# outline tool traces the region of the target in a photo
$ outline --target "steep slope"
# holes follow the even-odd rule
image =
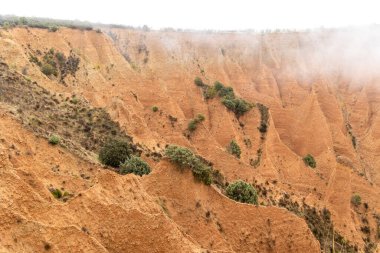
[[[335,230],[351,243],[361,249],[370,248],[372,243],[376,244],[378,222],[375,217],[380,211],[377,196],[379,192],[377,124],[378,90],[376,73],[369,68],[364,72],[352,71],[353,66],[341,64],[351,59],[338,43],[353,36],[342,32],[270,34],[230,33],[203,33],[109,29],[100,34],[93,31],[77,31],[63,28],[54,33],[38,29],[17,28],[7,31],[1,30],[0,45],[0,58],[13,69],[52,93],[58,93],[65,97],[77,97],[96,107],[103,107],[133,139],[135,143],[147,150],[161,152],[166,144],[172,143],[190,147],[211,162],[225,177],[228,182],[243,179],[258,186],[265,185],[269,193],[260,196],[260,203],[276,206],[286,194],[295,202],[330,210]],[[259,252],[289,252],[318,251],[318,244],[302,220],[284,209],[276,207],[255,207],[235,203],[225,198],[214,189],[193,182],[189,173],[181,174],[164,161],[152,162],[153,174],[139,179],[135,178],[126,182],[110,172],[103,172],[113,178],[97,182],[98,191],[112,191],[111,198],[127,193],[122,186],[115,193],[107,187],[133,184],[139,189],[135,196],[147,196],[148,200],[133,201],[155,206],[156,211],[167,220],[163,229],[169,236],[171,231],[180,231],[170,248],[176,247],[180,251],[195,251],[201,248],[212,250],[246,252],[255,250]],[[233,87],[237,95],[253,103],[261,103],[269,107],[268,131],[264,135],[259,131],[261,112],[258,106],[238,118],[224,107],[219,98],[204,100],[201,89],[192,82],[197,75],[210,85],[216,80]],[[105,211],[98,217],[104,224],[93,224],[90,230],[98,233],[103,225],[113,235],[101,240],[101,234],[94,236],[107,251],[115,252],[132,246],[120,239],[122,227],[138,226],[114,220],[124,216],[122,206],[131,200],[126,197],[115,209],[114,217]],[[67,75],[62,83],[59,77],[45,77],[38,65],[30,61],[31,56],[41,59],[52,49],[67,56],[73,54],[80,59],[79,68],[74,75]],[[188,138],[185,133],[188,122],[200,112],[207,118]],[[237,159],[227,152],[227,145],[234,138],[242,149],[241,159]],[[317,168],[313,170],[305,166],[301,158],[309,153],[316,158]],[[353,193],[359,193],[366,206],[355,207],[350,202]],[[92,210],[99,198],[93,194],[82,203]],[[136,251],[144,250],[145,241],[136,235]],[[156,199],[166,208],[157,210]],[[60,222],[67,224],[75,224],[75,219]],[[159,111],[155,113],[150,109],[158,105]],[[369,234],[362,229],[367,226],[371,229]],[[139,217],[130,214],[130,221]],[[153,238],[159,233],[151,233]],[[156,248],[157,253],[164,248]]]

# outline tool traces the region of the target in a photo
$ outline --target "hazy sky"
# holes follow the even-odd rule
[[[113,0],[4,0],[0,5],[0,14],[13,14],[21,16],[35,16],[62,19],[76,19],[97,22],[141,26],[145,24],[153,28],[171,27],[176,28],[211,29],[225,30],[236,29],[296,28],[333,27],[380,23],[380,17],[379,13],[380,1],[370,0],[351,1],[347,0],[224,0],[192,0],[188,1],[182,0],[135,0],[131,1]]]

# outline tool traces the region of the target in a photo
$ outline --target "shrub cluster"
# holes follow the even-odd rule
[[[76,72],[79,68],[80,59],[72,53],[66,58],[66,57],[62,52],[56,51],[52,48],[45,53],[41,61],[34,55],[30,54],[29,61],[38,65],[42,73],[49,77],[53,75],[53,76],[58,77],[60,73],[60,81],[63,82],[63,80],[69,73],[74,77]]]
[[[233,155],[237,157],[238,158],[240,158],[241,153],[241,149],[240,147],[235,140],[232,140],[227,148],[228,152]]]
[[[197,118],[192,119],[188,124],[188,130],[191,132],[195,131],[197,127],[198,124],[205,120],[205,116],[201,114],[199,114],[195,117]]]
[[[236,201],[244,203],[256,204],[257,206],[258,202],[258,198],[256,189],[250,184],[245,182],[241,180],[238,180],[228,185],[226,189],[226,193],[228,197]]]
[[[132,151],[129,143],[125,141],[121,140],[118,140],[114,139],[116,140],[111,140],[106,143],[100,150],[99,155],[99,160],[104,164],[113,167],[118,167],[129,158],[132,153]]]
[[[198,156],[194,155],[192,151],[187,148],[174,145],[169,145],[165,151],[165,155],[171,162],[175,164],[179,167],[183,169],[184,168],[190,168],[195,178],[200,181],[209,186],[212,182],[212,168],[201,160]]]
[[[57,199],[58,199],[62,198],[63,194],[61,190],[57,188],[53,189],[50,190],[53,196]]]
[[[125,162],[120,164],[120,171],[119,169],[120,174],[126,174],[133,173],[133,174],[141,176],[149,174],[151,171],[151,170],[148,164],[139,157],[135,156],[132,155],[131,157],[126,159]]]
[[[133,151],[130,143],[123,140],[114,139],[109,141],[100,149],[99,156],[99,160],[104,164],[115,168],[119,168],[119,173],[123,175],[131,173],[141,176],[148,174],[151,172],[149,165],[139,157],[133,155]]]
[[[203,91],[203,94],[206,99],[211,99],[218,95],[221,99],[222,104],[229,110],[234,112],[237,117],[241,116],[248,111],[254,106],[243,99],[236,97],[234,91],[232,87],[228,87],[224,86],[220,81],[216,81],[213,86],[206,85],[198,76],[194,82],[198,86],[202,87]]]
[[[257,103],[256,105],[260,112],[261,118],[260,124],[259,128],[258,128],[261,133],[264,134],[267,132],[269,117],[269,112],[268,107],[260,103]]]
[[[153,106],[152,109],[153,112],[157,112],[158,111],[158,107],[157,106]]]
[[[316,162],[314,158],[311,154],[307,154],[303,159],[304,163],[308,166],[312,168],[315,168],[316,166]]]

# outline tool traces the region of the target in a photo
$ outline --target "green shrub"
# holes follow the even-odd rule
[[[79,99],[75,97],[72,97],[71,101],[70,99],[70,103],[74,104],[75,105],[79,103]]]
[[[258,202],[258,199],[257,192],[253,186],[241,180],[238,180],[228,185],[226,189],[226,193],[228,197],[236,201],[244,203],[256,204],[257,206]]]
[[[158,107],[157,106],[153,106],[152,109],[153,112],[157,112],[158,111]]]
[[[191,132],[195,131],[197,127],[197,125],[201,122],[205,120],[205,116],[202,114],[198,114],[195,119],[190,120],[189,124],[188,122],[188,127],[187,129]]]
[[[217,81],[215,81],[214,84],[214,88],[217,92],[221,90],[224,86],[221,82]]]
[[[218,95],[221,99],[222,104],[230,110],[234,112],[237,117],[242,115],[251,109],[254,106],[241,98],[236,98],[233,88],[224,86],[221,82],[215,81],[213,86],[206,85],[198,76],[194,81],[196,85],[202,87],[205,99],[211,99]]]
[[[46,75],[46,76],[50,76],[52,75],[57,76],[57,69],[50,64],[48,63],[44,63],[43,65],[42,63],[41,69],[42,73]]]
[[[261,133],[264,134],[267,132],[269,117],[269,108],[264,105],[260,103],[257,103],[256,105],[260,112],[261,117],[260,126],[258,128]]]
[[[51,32],[56,32],[58,30],[58,26],[54,25],[50,26],[49,25],[48,31]]]
[[[195,131],[197,127],[197,125],[198,123],[196,119],[192,119],[188,124],[188,128],[187,129],[191,132]]]
[[[99,159],[103,164],[114,167],[118,167],[118,166],[129,158],[132,152],[129,143],[125,141],[119,140],[115,140],[115,139],[107,142],[101,149],[99,153]]]
[[[234,100],[235,106],[234,111],[237,116],[240,116],[249,111],[252,107],[252,105],[244,100],[239,98]]]
[[[316,166],[316,162],[314,158],[311,154],[307,154],[303,159],[304,163],[308,166],[312,168],[315,168]]]
[[[63,195],[61,190],[57,188],[56,189],[52,189],[51,192],[53,196],[57,199],[63,198],[62,197]]]
[[[235,95],[232,87],[228,87],[222,86],[224,87],[220,88],[219,93],[218,93],[220,97],[227,98],[227,99],[231,99],[235,98]]]
[[[195,178],[207,185],[210,185],[212,182],[213,181],[212,176],[212,168],[202,163],[199,163],[199,164],[195,166],[192,168],[192,172]]]
[[[361,203],[361,198],[359,194],[354,194],[351,199],[351,203],[356,206],[359,206]]]
[[[233,155],[237,157],[238,158],[240,158],[241,152],[241,150],[239,146],[235,140],[232,140],[227,148],[228,152]]]
[[[205,120],[205,116],[202,114],[197,114],[196,120],[199,122],[201,122]]]
[[[196,85],[201,87],[205,85],[200,77],[196,77],[194,80],[194,82]]]
[[[203,90],[203,94],[205,99],[211,99],[215,97],[217,93],[217,90],[213,87],[207,86],[209,87],[207,87]]]
[[[192,151],[184,147],[182,147],[174,145],[169,145],[165,150],[165,156],[167,156],[171,162],[175,163],[177,165],[181,168],[189,167],[191,168],[196,161],[197,160],[196,156],[192,153]]]
[[[51,137],[50,135],[49,142],[50,144],[55,145],[59,144],[60,140],[60,137],[56,135],[52,135]]]
[[[213,179],[212,174],[212,168],[203,162],[200,158],[193,154],[191,150],[187,149],[187,148],[174,145],[169,145],[165,150],[165,155],[168,159],[179,167],[183,169],[184,168],[190,168],[195,178],[200,181],[207,185],[211,184]]]
[[[133,174],[141,176],[149,174],[151,171],[151,170],[148,164],[139,157],[135,156],[132,155],[131,157],[126,159],[120,166],[120,174],[126,174],[133,173]]]

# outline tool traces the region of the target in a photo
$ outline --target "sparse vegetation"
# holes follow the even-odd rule
[[[361,196],[358,194],[354,194],[351,199],[351,203],[355,206],[357,207],[361,205]]]
[[[264,105],[260,103],[257,103],[257,108],[259,109],[261,117],[260,124],[259,128],[258,128],[262,135],[263,135],[267,132],[269,117],[269,113],[268,108]]]
[[[61,190],[57,188],[53,189],[50,190],[50,191],[55,198],[57,199],[61,199],[63,196],[63,194]]]
[[[36,56],[30,53],[29,57],[29,61],[38,65],[42,73],[49,77],[54,76],[59,78],[60,82],[64,83],[64,78],[69,74],[75,77],[75,72],[79,69],[79,65],[80,59],[71,52],[67,58],[62,52],[57,51],[53,48],[49,49],[43,56],[41,60]]]
[[[245,182],[241,180],[238,180],[228,185],[226,189],[226,193],[228,197],[236,201],[244,203],[254,204],[258,205],[258,198],[256,189],[250,184]]]
[[[316,238],[320,243],[321,251],[326,252],[333,252],[333,248],[337,252],[344,252],[351,253],[358,252],[357,247],[352,245],[335,230],[331,218],[331,214],[329,210],[325,208],[318,210],[314,207],[309,206],[303,202],[302,206],[297,202],[291,200],[289,195],[286,194],[279,200],[278,205],[285,208],[294,213],[305,220],[311,231]]]
[[[77,95],[69,97],[62,94],[50,92],[42,87],[37,83],[27,79],[22,75],[15,71],[11,71],[5,63],[0,63],[0,89],[1,91],[0,102],[15,107],[17,112],[17,116],[22,122],[25,127],[32,131],[37,135],[43,137],[48,141],[52,135],[57,135],[60,139],[59,144],[67,148],[84,159],[92,159],[94,153],[99,154],[100,149],[111,139],[117,139],[126,141],[130,143],[134,154],[138,155],[139,151],[138,147],[132,143],[132,139],[121,129],[119,124],[111,119],[110,115],[102,108],[93,108],[88,102]]]
[[[197,76],[194,81],[195,84],[203,89],[203,94],[206,99],[211,99],[218,95],[221,99],[222,104],[229,110],[234,112],[237,117],[241,116],[250,110],[254,105],[249,103],[243,99],[239,98],[236,98],[235,94],[232,87],[228,87],[224,86],[220,81],[216,81],[212,87],[206,84]]]
[[[240,146],[239,146],[235,140],[232,140],[229,144],[229,146],[227,148],[228,152],[233,155],[237,157],[238,158],[240,158],[241,152]]]
[[[151,170],[148,164],[139,157],[132,155],[132,156],[126,159],[125,162],[121,163],[119,172],[124,175],[125,174],[133,173],[133,174],[141,176],[149,174],[151,171]]]
[[[191,132],[195,131],[197,127],[197,125],[205,120],[205,116],[201,114],[198,114],[195,119],[190,120],[189,124],[188,122],[188,127],[187,129]]]
[[[47,76],[51,76],[52,75],[57,76],[57,69],[48,63],[44,63],[41,67],[41,72]]]
[[[56,135],[52,135],[51,137],[50,135],[49,142],[50,144],[55,145],[59,144],[60,142],[60,137]]]
[[[152,109],[153,112],[157,112],[158,111],[158,107],[157,106],[153,106]]]
[[[113,167],[118,167],[129,158],[132,153],[132,151],[129,143],[125,141],[121,140],[113,139],[114,140],[110,140],[100,149],[99,156],[99,160],[104,164]]]
[[[169,145],[165,151],[165,156],[172,162],[182,169],[186,168],[190,168],[195,178],[200,181],[209,186],[212,182],[212,168],[207,164],[199,157],[193,154],[193,152],[187,148],[174,145]]]
[[[201,78],[200,77],[196,77],[194,80],[194,82],[197,86],[201,87],[205,85],[204,84]]]
[[[355,137],[353,133],[351,124],[349,123],[347,123],[346,126],[346,128],[351,138],[352,146],[353,144],[354,149],[356,149],[357,143],[356,137]]]
[[[306,166],[308,166],[312,168],[316,168],[316,162],[314,158],[311,154],[307,154],[303,159],[304,162]]]

